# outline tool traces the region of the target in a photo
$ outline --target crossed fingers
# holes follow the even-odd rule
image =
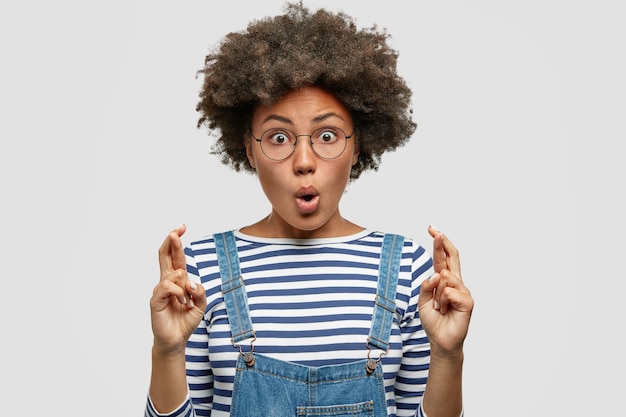
[[[433,259],[435,272],[439,273],[444,270],[448,270],[461,279],[460,260],[459,253],[457,249],[447,237],[432,226],[429,226],[428,230],[430,235],[434,238],[434,242]]]
[[[459,296],[458,290],[465,292],[469,292],[462,281],[459,252],[449,239],[442,233],[430,225],[428,229],[430,235],[434,238],[433,247],[433,264],[435,272],[433,280],[439,280],[437,285],[433,290],[433,302],[434,308],[445,314],[449,311],[450,307],[457,305],[463,301]]]
[[[186,260],[182,243],[180,238],[186,230],[186,226],[184,225],[170,232],[159,249],[160,282],[158,286],[164,289],[172,296],[176,297],[181,304],[186,304],[190,307],[194,306],[193,298],[189,296],[185,288],[187,280],[186,265]]]

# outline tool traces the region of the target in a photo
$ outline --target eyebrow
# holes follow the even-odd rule
[[[343,121],[345,121],[343,117],[336,113],[330,112],[317,116],[312,119],[313,122],[321,122],[333,117],[336,117]],[[269,121],[273,120],[281,122],[292,125],[294,123],[289,119],[279,115],[269,115],[263,120],[261,124],[264,124]]]

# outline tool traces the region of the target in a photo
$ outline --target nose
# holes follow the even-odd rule
[[[309,135],[298,135],[294,152],[292,156],[294,172],[299,175],[308,174],[315,172],[317,158],[313,150]]]

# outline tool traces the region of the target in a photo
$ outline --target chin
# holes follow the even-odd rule
[[[327,223],[327,220],[320,220],[318,216],[315,216],[313,212],[312,214],[305,215],[296,221],[289,223],[289,226],[297,231],[306,232],[308,233],[317,231],[325,227]]]

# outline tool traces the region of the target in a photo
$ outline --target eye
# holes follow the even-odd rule
[[[336,142],[339,138],[339,133],[334,130],[330,128],[324,128],[317,132],[314,139],[316,143],[325,144],[330,144]]]
[[[288,134],[282,131],[276,131],[274,132],[269,132],[264,136],[266,137],[268,142],[269,142],[273,145],[282,145],[287,144],[291,142],[290,138]]]

